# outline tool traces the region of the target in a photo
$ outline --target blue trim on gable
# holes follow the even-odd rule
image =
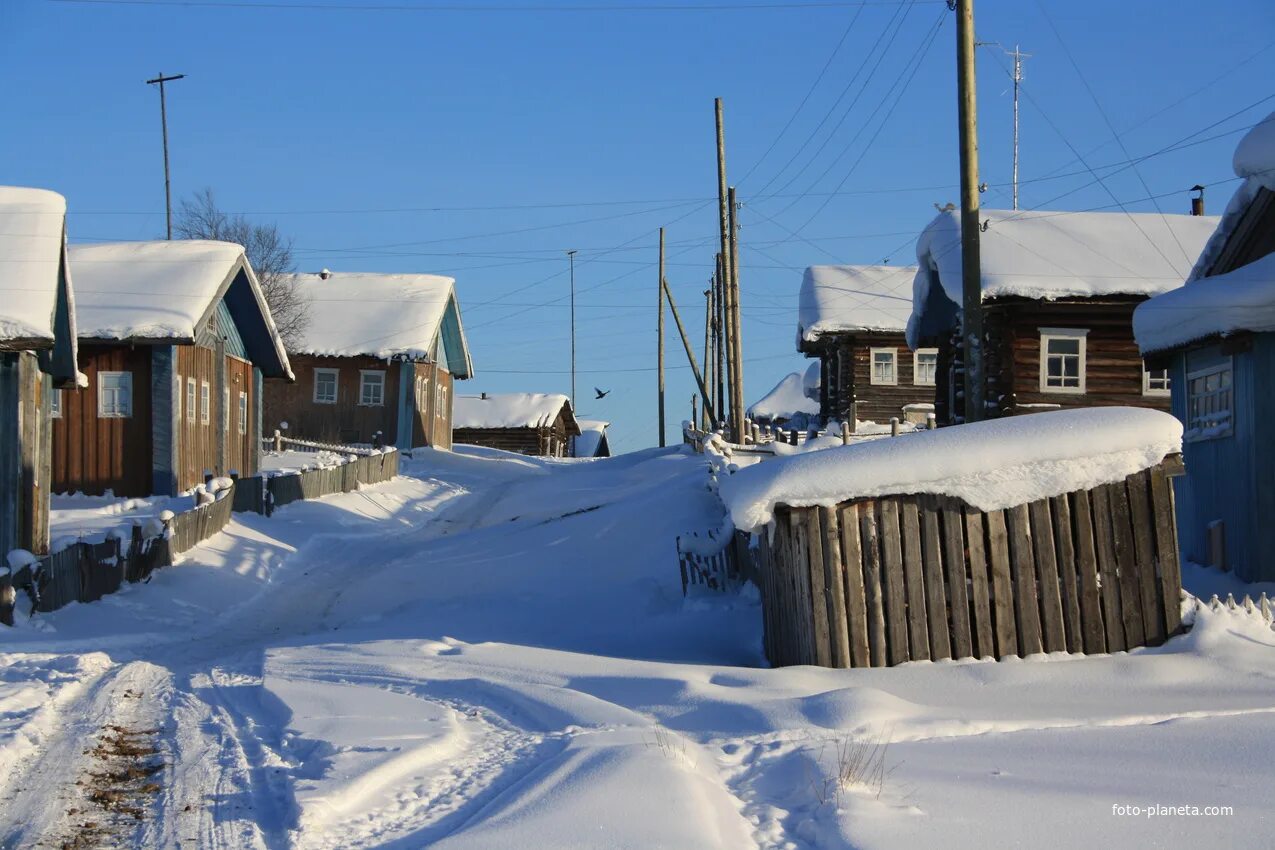
[[[224,341],[226,353],[248,360],[247,351],[237,325],[234,320],[224,297],[216,306],[217,323],[219,331]]]
[[[453,377],[463,379],[470,377],[468,357],[460,327],[458,309],[453,298],[444,314],[440,330],[441,349],[439,361]]]
[[[288,367],[276,348],[274,337],[245,270],[241,268],[226,292],[224,302],[241,338],[246,359],[261,369],[266,377],[288,377]]]

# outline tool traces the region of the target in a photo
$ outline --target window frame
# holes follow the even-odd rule
[[[1187,372],[1183,393],[1185,426],[1183,439],[1188,442],[1195,442],[1230,437],[1234,435],[1236,411],[1235,374],[1233,357],[1227,355],[1224,359],[1206,367]],[[1214,374],[1230,373],[1230,378],[1227,388],[1229,392],[1229,414],[1227,427],[1224,431],[1212,434],[1202,434],[1200,426],[1193,421],[1192,412],[1193,395],[1191,387],[1193,381]]]
[[[197,392],[197,383],[194,377],[186,377],[185,402],[185,419],[188,424],[194,424],[196,420]]]
[[[899,360],[897,347],[869,347],[869,384],[875,386],[897,386],[899,382]],[[890,380],[878,380],[875,367],[876,363],[876,357],[878,353],[889,354],[891,363],[891,371],[892,375]]]
[[[928,348],[920,348],[913,351],[913,386],[937,386],[938,362],[938,349],[932,347]],[[921,355],[932,356],[934,359],[934,367],[932,380],[924,382],[918,379],[920,372],[919,366]]]
[[[238,432],[241,436],[248,434],[248,415],[249,411],[248,396],[245,391],[239,391],[238,398]]]
[[[222,428],[225,433],[230,433],[230,390],[229,386],[223,386],[223,409]]]
[[[1164,388],[1154,388],[1150,386],[1151,376],[1151,370],[1147,368],[1145,361],[1143,361],[1142,368],[1142,396],[1164,398],[1171,397],[1172,393],[1172,376],[1170,368],[1159,369],[1153,370],[1157,372],[1164,372],[1168,386]]]
[[[337,404],[339,399],[339,368],[317,367],[313,370],[314,375],[312,399],[314,404]],[[330,375],[332,378],[333,392],[331,398],[320,398],[319,393],[320,375]]]
[[[1084,395],[1087,391],[1087,339],[1089,328],[1039,328],[1040,343],[1039,364],[1039,391],[1043,394]],[[1078,387],[1057,387],[1048,385],[1048,364],[1050,355],[1048,349],[1049,342],[1056,339],[1061,340],[1076,340],[1078,344]]]
[[[210,382],[201,380],[199,386],[199,420],[200,424],[206,426],[211,423],[211,387]]]
[[[52,388],[50,398],[50,418],[57,419],[63,418],[62,405],[62,390],[57,388]]]
[[[379,407],[385,407],[386,385],[386,370],[360,370],[358,406]],[[365,400],[364,391],[368,386],[379,386],[379,401],[371,402]],[[366,380],[371,376],[377,376],[378,382],[370,385]]]
[[[131,371],[113,371],[101,371],[97,373],[97,413],[99,419],[125,419],[132,418],[133,410],[133,375]],[[119,405],[117,397],[117,409],[113,411],[107,411],[104,405],[103,396],[108,378],[119,378],[126,379],[115,390],[125,389],[126,383],[127,405]],[[122,410],[118,408],[127,408]]]

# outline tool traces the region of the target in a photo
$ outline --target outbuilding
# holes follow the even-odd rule
[[[581,436],[581,427],[575,417],[569,398],[561,394],[530,393],[484,394],[477,396],[459,396],[455,403],[453,438],[456,443],[476,445],[529,455],[549,457],[565,457],[570,455],[571,439]]]

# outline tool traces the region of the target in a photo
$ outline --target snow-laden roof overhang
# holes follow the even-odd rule
[[[804,344],[816,341],[821,335],[862,331],[878,331],[899,332],[905,329],[911,310],[911,289],[917,267],[878,265],[819,265],[805,269],[799,297],[797,346],[800,350]]]
[[[580,434],[580,427],[575,418],[568,396],[561,394],[527,393],[507,393],[482,396],[455,396],[453,410],[453,429],[504,429],[539,428],[551,426],[560,414],[564,414],[569,434],[576,435]]]

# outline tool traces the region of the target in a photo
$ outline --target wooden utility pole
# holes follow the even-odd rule
[[[161,117],[166,208],[166,236],[167,240],[172,240],[171,203],[171,197],[166,110],[165,83],[184,78],[184,74],[165,76],[161,71],[157,77],[146,81],[147,84],[158,84],[161,104]]]
[[[733,391],[735,382],[734,341],[735,329],[732,325],[734,315],[732,305],[733,292],[732,279],[730,217],[725,159],[725,148],[722,99],[717,97],[714,102],[716,133],[721,264],[723,270],[722,287],[724,297],[725,331],[725,344],[727,359],[728,382],[731,388],[729,432],[733,441],[741,443],[743,434],[734,407],[736,403]]]
[[[986,383],[981,281],[976,90],[975,83],[975,38],[973,0],[956,0],[957,26],[959,141],[961,176],[962,308],[963,357],[965,372],[964,421],[977,422],[985,418]]]
[[[728,190],[730,245],[730,277],[731,293],[730,302],[732,314],[731,323],[732,331],[730,356],[735,364],[732,373],[731,398],[731,411],[732,431],[744,436],[746,427],[743,387],[742,326],[740,310],[738,230],[736,191],[732,185]],[[737,441],[743,442],[742,436]]]
[[[720,412],[725,410],[725,349],[724,288],[723,284],[724,272],[721,256],[719,253],[716,259],[715,325],[716,342],[715,359],[715,376],[716,380],[715,395],[715,409]]]
[[[679,313],[667,281],[662,279],[663,290],[683,343],[688,360],[706,408],[710,406],[706,383],[700,370],[688,335],[680,318]],[[715,420],[714,411],[710,410],[708,415]]]
[[[712,323],[714,308],[714,293],[711,279],[710,286],[704,293],[706,301],[705,318],[704,361],[705,382],[710,395],[714,385],[711,343]],[[707,420],[707,414],[705,414],[705,431],[709,430]]]
[[[664,337],[664,288],[663,284],[665,268],[665,232],[662,226],[659,231],[658,296],[657,348],[658,396],[658,439],[660,447],[666,447],[665,417]]]

